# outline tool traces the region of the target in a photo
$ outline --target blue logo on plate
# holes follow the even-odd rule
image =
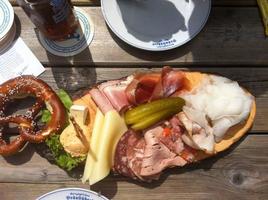
[[[71,192],[70,194],[66,196],[66,200],[95,200],[92,198],[87,194],[83,193],[77,193]]]
[[[164,48],[169,47],[175,45],[175,43],[178,41],[175,39],[163,39],[157,42],[153,42],[153,43],[152,45],[157,48]]]

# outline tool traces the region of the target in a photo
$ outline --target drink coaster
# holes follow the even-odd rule
[[[40,42],[45,49],[49,52],[55,55],[60,56],[67,57],[76,55],[83,51],[84,49],[88,47],[92,40],[94,35],[94,26],[91,19],[85,11],[80,8],[76,7],[74,7],[74,12],[78,19],[80,24],[80,26],[73,34],[69,35],[66,39],[67,40],[58,41],[54,41],[47,38],[40,33],[40,30],[38,33],[38,37]]]
[[[0,0],[0,38],[2,41],[2,38],[6,36],[6,35],[10,30],[13,24],[14,20],[14,11],[11,5],[8,0]]]
[[[14,40],[16,33],[16,25],[14,22],[9,32],[2,38],[1,37],[0,44],[0,55],[6,51],[11,45],[14,41]]]

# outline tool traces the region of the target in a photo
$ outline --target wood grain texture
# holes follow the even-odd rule
[[[47,71],[40,76],[44,80],[55,89],[61,88],[66,90],[72,94],[76,93],[77,91],[86,89],[98,82],[106,80],[115,79],[121,78],[131,74],[137,71],[147,71],[150,69],[144,68],[100,68],[86,67],[80,68],[63,67],[59,68],[47,68]],[[262,68],[232,68],[228,69],[224,68],[185,68],[185,70],[200,71],[208,73],[213,73],[221,75],[237,81],[244,87],[250,91],[256,98],[257,102],[257,114],[255,122],[252,131],[262,133],[268,132],[268,126],[267,122],[268,116],[268,69]],[[150,70],[160,71],[156,67]]]
[[[110,198],[117,199],[200,199],[262,199],[268,199],[268,137],[265,135],[248,135],[238,144],[213,158],[208,159],[196,164],[182,168],[170,169],[163,175],[159,181],[148,184],[129,181],[125,177],[119,176],[111,175],[100,183],[94,185],[91,189],[100,192]],[[69,176],[62,170],[55,166],[48,163],[45,159],[41,158],[38,154],[34,153],[32,148],[28,148],[21,154],[9,159],[8,163],[1,158],[0,161],[1,172],[0,170],[0,196],[6,199],[17,199],[22,195],[26,195],[24,199],[33,199],[41,194],[55,189],[67,187],[80,187],[89,189],[89,185],[82,185],[79,181]],[[23,160],[27,157],[29,160]],[[221,195],[224,190],[224,196]]]
[[[254,6],[256,5],[256,1],[254,0],[212,0],[212,4],[216,6]],[[73,4],[73,5],[86,6],[100,6],[100,0],[72,0]],[[9,0],[12,5],[15,6],[17,5],[16,0]]]
[[[235,65],[260,65],[264,66],[268,65],[268,58],[265,52],[268,52],[268,43],[264,36],[263,28],[259,13],[257,8],[246,7],[242,8],[224,7],[217,7],[213,8],[208,22],[204,29],[197,37],[187,44],[179,48],[164,52],[147,52],[131,47],[120,40],[108,29],[101,13],[100,8],[96,7],[83,7],[91,17],[95,25],[95,34],[94,39],[90,47],[77,56],[73,57],[67,59],[51,55],[42,48],[36,37],[35,31],[32,24],[23,11],[19,8],[14,8],[17,16],[18,29],[22,38],[43,64],[51,66],[73,65],[80,66],[88,65],[107,66],[147,66],[171,64],[176,65],[198,65],[202,66]]]

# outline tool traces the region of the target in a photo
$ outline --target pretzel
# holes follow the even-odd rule
[[[8,156],[13,154],[17,152],[25,145],[27,141],[23,139],[24,138],[20,135],[18,136],[12,141],[8,144],[2,137],[4,135],[3,130],[2,128],[0,131],[0,154],[4,156]],[[20,134],[24,132],[24,131],[28,131],[32,130],[32,124],[31,120],[28,119],[30,118],[20,115],[11,115],[13,116],[4,117],[0,118],[0,125],[4,125],[8,123],[14,123],[18,125],[18,129]]]
[[[18,125],[19,132],[19,136],[8,145],[2,138],[3,133],[0,132],[0,155],[9,155],[18,152],[21,148],[26,142],[39,143],[43,142],[46,138],[53,134],[57,132],[65,126],[66,120],[65,109],[61,101],[55,92],[43,81],[32,76],[21,76],[10,80],[4,83],[0,87],[0,125],[4,125],[8,123],[14,123]],[[35,96],[37,99],[36,103],[27,111],[25,115],[17,115],[5,116],[4,112],[10,101],[17,98],[21,98],[31,95]],[[39,113],[44,104],[46,104],[48,109],[51,113],[51,119],[45,127],[40,130],[36,131],[34,126],[35,124],[34,120],[35,116]]]

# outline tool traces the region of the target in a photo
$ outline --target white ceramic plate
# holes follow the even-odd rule
[[[160,51],[172,49],[182,45],[189,41],[197,35],[205,25],[209,15],[211,7],[211,0],[101,0],[102,12],[107,24],[116,35],[128,44],[141,49],[153,51]]]
[[[13,24],[14,18],[14,11],[11,5],[8,0],[0,0],[0,39],[1,39],[8,33],[11,28]]]
[[[45,194],[35,200],[108,200],[107,198],[95,192],[89,190],[78,188],[64,188],[66,189],[61,189],[55,190],[46,194]]]
[[[16,25],[14,22],[10,30],[0,41],[0,55],[2,54],[11,47],[13,42],[14,42],[14,39],[16,35]]]

